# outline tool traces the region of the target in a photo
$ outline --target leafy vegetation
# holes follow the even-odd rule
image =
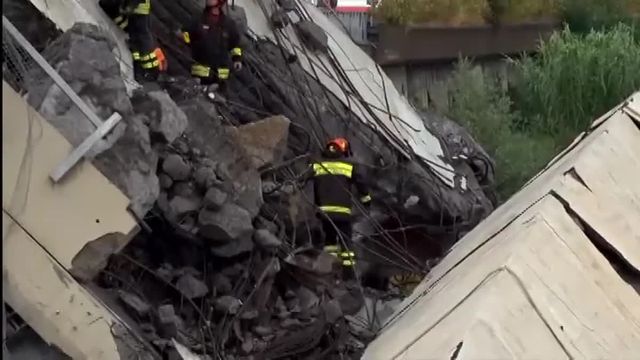
[[[466,127],[494,158],[497,164],[497,190],[502,200],[507,198],[543,167],[558,151],[565,147],[579,133],[587,129],[591,122],[640,88],[640,43],[634,40],[633,28],[622,23],[609,30],[593,31],[585,36],[573,33],[566,29],[542,44],[539,55],[526,57],[513,63],[516,76],[511,92],[504,91],[479,69],[473,67],[469,61],[461,60],[452,81],[452,103],[448,115]]]
[[[594,116],[603,114],[635,90],[640,89],[640,44],[634,40],[633,28],[621,24],[609,31],[594,31],[583,37],[571,32],[567,29],[552,36],[540,49],[540,53],[533,57],[525,57],[515,62],[519,79],[515,79],[516,87],[514,93],[518,108],[523,115],[518,127],[525,130],[539,133],[556,134],[567,132],[572,135],[583,130],[593,121]]]
[[[384,0],[374,9],[374,16],[383,22],[396,25],[404,25],[412,23],[426,23],[454,25],[473,25],[498,22],[509,23],[553,18],[567,22],[572,28],[587,30],[616,23],[621,19],[631,21],[640,14],[640,0]]]

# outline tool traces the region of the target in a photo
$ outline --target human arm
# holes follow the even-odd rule
[[[120,14],[120,3],[122,3],[118,0],[100,0],[99,5],[104,12],[113,20],[117,18]]]
[[[238,71],[242,69],[243,51],[240,44],[241,40],[241,35],[239,31],[236,22],[229,18],[227,20],[227,29],[229,36],[229,40],[228,44],[234,68],[234,70]]]
[[[194,21],[185,27],[181,26],[177,26],[174,30],[174,35],[181,41],[186,45],[191,46],[192,42],[199,36],[196,32],[197,27]]]
[[[151,12],[151,5],[150,0],[125,0],[125,4],[122,9],[122,13],[126,15],[132,15],[130,14],[139,15],[144,15],[148,16]]]
[[[372,200],[370,189],[368,185],[368,181],[370,173],[369,169],[362,165],[354,165],[353,174],[352,179],[357,191],[359,201],[364,205],[368,207]]]

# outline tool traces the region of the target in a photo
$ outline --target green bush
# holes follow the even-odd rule
[[[634,41],[633,28],[621,24],[609,31],[594,31],[585,36],[577,35],[567,29],[553,36],[541,46],[539,54],[516,61],[517,75],[514,98],[518,109],[523,115],[517,126],[522,130],[566,137],[558,140],[564,141],[587,128],[595,118],[603,114],[632,93],[640,88],[640,43]]]
[[[592,30],[604,30],[615,26],[621,22],[629,24],[637,23],[636,16],[640,15],[636,11],[640,11],[639,0],[559,0],[560,16],[574,33],[588,33]]]
[[[551,137],[544,135],[530,135],[514,130],[513,124],[518,122],[519,115],[511,110],[512,104],[510,98],[491,79],[484,75],[480,68],[474,67],[466,60],[461,60],[458,64],[451,83],[452,93],[452,102],[447,116],[460,122],[485,149],[493,158],[496,163],[496,190],[501,201],[506,199],[517,190],[549,161],[556,152],[555,144]]]
[[[621,102],[635,91],[640,90],[640,43],[634,41],[632,27],[619,25],[608,31],[594,31],[585,36],[572,33],[566,29],[541,45],[540,54],[513,61],[515,76],[512,92],[506,93],[478,68],[474,68],[468,61],[460,61],[450,84],[452,100],[448,115],[466,127],[494,158],[496,166],[497,191],[501,199],[505,199],[519,189],[525,182],[536,174],[556,154],[597,118]]]
[[[389,24],[400,25],[423,22],[454,25],[488,23],[506,23],[528,21],[553,18],[563,20],[575,32],[587,33],[592,29],[599,29],[608,28],[622,21],[629,24],[638,22],[637,18],[640,14],[640,0],[384,0],[374,11],[374,16],[381,21]]]

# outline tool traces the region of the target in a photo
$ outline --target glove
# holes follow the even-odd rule
[[[372,199],[370,195],[362,196],[360,200],[362,204],[366,206],[370,206]]]

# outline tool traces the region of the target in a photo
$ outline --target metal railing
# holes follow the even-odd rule
[[[68,171],[86,155],[93,145],[110,132],[121,119],[121,115],[115,112],[104,123],[100,118],[33,46],[4,15],[2,19],[3,39],[3,62],[2,67],[3,79],[17,91],[22,94],[28,94],[37,87],[41,87],[43,83],[48,81],[67,97],[71,105],[77,108],[82,115],[91,123],[95,130],[86,138],[55,168],[50,173],[50,178],[55,182],[60,181]],[[46,114],[42,114],[44,118],[48,120]],[[43,73],[46,78],[42,78]]]

